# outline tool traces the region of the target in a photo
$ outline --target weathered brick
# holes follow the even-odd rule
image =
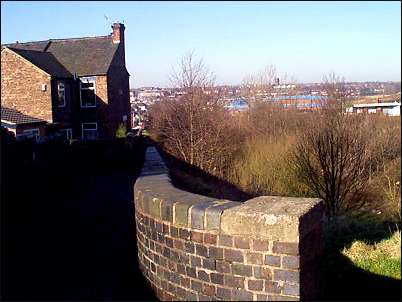
[[[170,258],[175,262],[180,263],[180,253],[176,250],[171,250],[170,256],[171,256]]]
[[[171,248],[173,248],[173,239],[168,237],[165,237],[165,241],[167,246]]]
[[[217,287],[216,290],[216,296],[221,298],[227,301],[231,300],[232,299],[231,290],[227,288],[221,287]]]
[[[185,241],[184,246],[186,248],[184,248],[186,252],[190,253],[194,253],[195,251],[195,246],[193,242],[189,241]]]
[[[176,227],[172,226],[170,226],[170,234],[173,238],[177,238],[178,236],[178,229]]]
[[[185,273],[186,275],[185,266],[185,265],[180,263],[178,263],[177,266],[177,272],[184,275]]]
[[[250,290],[257,291],[261,291],[263,290],[264,282],[263,280],[253,280],[249,279],[248,282],[248,289]]]
[[[225,273],[231,273],[231,270],[230,263],[229,263],[225,261],[221,261],[217,260],[216,263],[216,269],[218,272]]]
[[[165,236],[163,234],[159,234],[158,232],[157,237],[157,241],[160,243],[165,244]]]
[[[287,295],[296,296],[300,296],[300,289],[299,284],[290,284],[286,282],[285,282],[283,286],[283,294]]]
[[[196,256],[191,256],[190,259],[190,263],[192,267],[200,267],[202,266],[202,262],[200,257]]]
[[[205,214],[206,225],[206,229],[211,230],[219,230],[220,226],[220,218],[224,210],[238,205],[240,204],[238,202],[226,201],[214,201],[212,206],[206,209]]]
[[[168,289],[168,282],[165,280],[161,280],[161,287],[166,290]]]
[[[162,226],[162,232],[166,235],[170,235],[170,230],[169,225],[163,223]]]
[[[299,255],[298,243],[294,242],[279,242],[275,241],[273,244],[273,252],[279,254]]]
[[[211,282],[215,284],[225,285],[224,284],[224,275],[219,273],[215,273],[213,271],[210,275]]]
[[[229,249],[224,249],[224,259],[227,261],[234,262],[232,261],[240,262],[244,262],[244,256],[242,251]]]
[[[193,289],[193,290],[198,292],[202,292],[202,284],[204,284],[200,281],[195,280],[191,280],[191,289]]]
[[[211,244],[216,245],[217,243],[217,235],[208,233],[205,233],[204,236],[204,243],[209,244]]]
[[[158,233],[162,233],[163,231],[163,227],[162,223],[158,222],[156,222],[155,225],[156,230]]]
[[[183,241],[178,239],[174,239],[173,244],[173,245],[175,249],[184,250],[184,243]]]
[[[233,289],[232,292],[233,300],[238,301],[252,301],[253,299],[253,295],[252,293],[247,291],[243,289]]]
[[[176,286],[174,284],[170,283],[169,282],[168,287],[169,292],[173,293],[171,294],[176,294]]]
[[[183,299],[187,298],[186,297],[186,292],[183,288],[177,287],[176,294],[177,292],[177,296]]]
[[[237,237],[235,237],[234,240],[234,246],[238,248],[245,249],[250,249],[250,245],[249,238]]]
[[[179,284],[180,284],[180,275],[176,272],[171,272],[170,277],[170,279],[169,280],[174,283]]]
[[[255,264],[262,265],[263,263],[263,255],[259,253],[247,252],[246,255],[246,263],[251,264]]]
[[[167,265],[167,261],[166,258],[162,257],[160,257],[160,265],[164,267],[168,266]]]
[[[248,265],[241,264],[237,263],[233,263],[232,266],[232,272],[234,275],[247,276],[252,276],[252,266]]]
[[[198,270],[197,277],[199,279],[206,282],[210,282],[210,278],[209,273],[205,272],[207,271],[202,270]]]
[[[214,296],[215,294],[215,286],[208,284],[204,283],[203,286],[203,290],[202,292],[206,295],[210,296]]]
[[[195,231],[192,230],[191,233],[191,240],[195,242],[202,243],[203,243],[203,233]]]
[[[269,247],[269,242],[266,240],[261,240],[253,239],[252,242],[252,249],[255,251],[264,251],[264,252],[268,251]]]
[[[200,293],[198,296],[199,297],[199,301],[211,301],[211,297],[205,295]]]
[[[204,222],[205,210],[212,205],[211,204],[210,202],[202,202],[204,203],[199,203],[194,205],[190,208],[191,218],[191,227],[195,229],[204,229]]]
[[[208,254],[208,248],[206,246],[199,244],[195,244],[196,250],[196,254],[200,256],[206,257],[210,256]]]
[[[197,298],[197,294],[194,293],[190,291],[186,291],[186,300],[189,301],[195,301],[199,300]]]
[[[173,202],[169,200],[162,200],[161,204],[160,202],[161,214],[161,218],[166,221],[171,222],[173,222]]]
[[[265,264],[271,266],[280,267],[280,263],[281,261],[280,256],[266,255],[265,258]]]
[[[196,269],[191,267],[186,266],[186,272],[187,276],[191,277],[196,278]]]
[[[265,292],[270,293],[279,293],[281,292],[281,288],[278,282],[275,282],[266,280],[265,283]]]
[[[245,278],[243,277],[234,276],[230,275],[224,275],[224,285],[233,288],[242,288],[246,287],[244,286]]]
[[[274,301],[268,298],[270,297],[269,295],[261,294],[257,294],[257,301]]]
[[[254,277],[258,279],[262,279],[271,280],[272,278],[272,272],[270,268],[258,266],[254,266],[253,271],[254,269]]]
[[[212,246],[210,246],[209,249],[209,257],[216,259],[223,259],[223,248]]]
[[[203,268],[211,270],[215,270],[216,269],[216,265],[215,260],[207,258],[203,258],[202,261],[202,266]]]
[[[168,261],[168,269],[171,271],[177,271],[177,263],[173,261]]]
[[[277,280],[291,282],[298,283],[299,281],[299,272],[297,271],[292,271],[276,269],[274,271],[274,280]]]
[[[219,245],[223,246],[232,247],[233,247],[233,237],[225,235],[219,235],[218,239]]]
[[[165,258],[170,258],[170,249],[167,247],[163,247],[163,256],[167,257]]]
[[[190,238],[190,232],[187,230],[183,229],[179,229],[179,238],[186,240],[189,240]]]
[[[174,223],[175,225],[184,226],[188,227],[188,223],[189,217],[188,218],[189,209],[192,205],[198,203],[198,201],[182,201],[174,203],[174,207],[175,212]]]
[[[190,264],[190,258],[188,254],[182,252],[178,252],[179,258],[179,262],[183,264],[188,265]]]
[[[294,269],[298,269],[299,267],[299,257],[297,256],[283,256],[282,259],[282,267],[285,268]]]
[[[186,288],[190,288],[190,278],[189,278],[186,276],[181,276],[180,279],[180,285]]]

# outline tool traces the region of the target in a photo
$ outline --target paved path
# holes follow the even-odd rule
[[[121,173],[112,175],[90,176],[81,175],[72,179],[60,179],[61,183],[57,184],[57,178],[42,182],[39,175],[29,183],[18,186],[10,179],[1,183],[9,188],[2,191],[2,280],[1,297],[5,300],[117,300],[155,300],[154,296],[146,284],[138,268],[136,244],[133,226],[133,211],[131,203],[132,193],[135,177]],[[28,176],[19,179],[26,181]]]

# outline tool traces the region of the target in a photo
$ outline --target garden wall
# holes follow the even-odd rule
[[[171,184],[167,168],[154,147],[148,147],[143,168],[134,188],[135,218],[139,261],[141,270],[160,300],[310,300],[316,297],[319,285],[318,260],[322,250],[322,223],[323,209],[322,202],[318,199],[264,196],[248,200],[243,203],[226,200],[217,200],[177,189]]]

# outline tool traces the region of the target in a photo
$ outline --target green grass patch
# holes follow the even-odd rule
[[[349,248],[343,248],[342,254],[349,258],[356,266],[369,272],[384,276],[401,279],[401,232],[397,230],[390,238],[382,240],[379,243],[369,244],[359,240],[353,242]]]

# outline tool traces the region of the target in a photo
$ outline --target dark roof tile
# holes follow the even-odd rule
[[[9,48],[26,59],[44,71],[53,76],[64,78],[72,77],[73,75],[56,59],[52,53],[39,51]]]
[[[1,120],[17,124],[39,123],[46,123],[46,121],[41,119],[29,116],[22,113],[21,112],[14,109],[5,107],[1,107]]]
[[[43,51],[47,53],[51,53],[58,62],[62,65],[72,74],[76,73],[78,76],[97,75],[106,74],[117,50],[119,45],[112,42],[112,35],[104,36],[83,38],[61,39],[52,39],[44,41],[22,43],[6,44],[1,46],[16,49],[21,49]]]

